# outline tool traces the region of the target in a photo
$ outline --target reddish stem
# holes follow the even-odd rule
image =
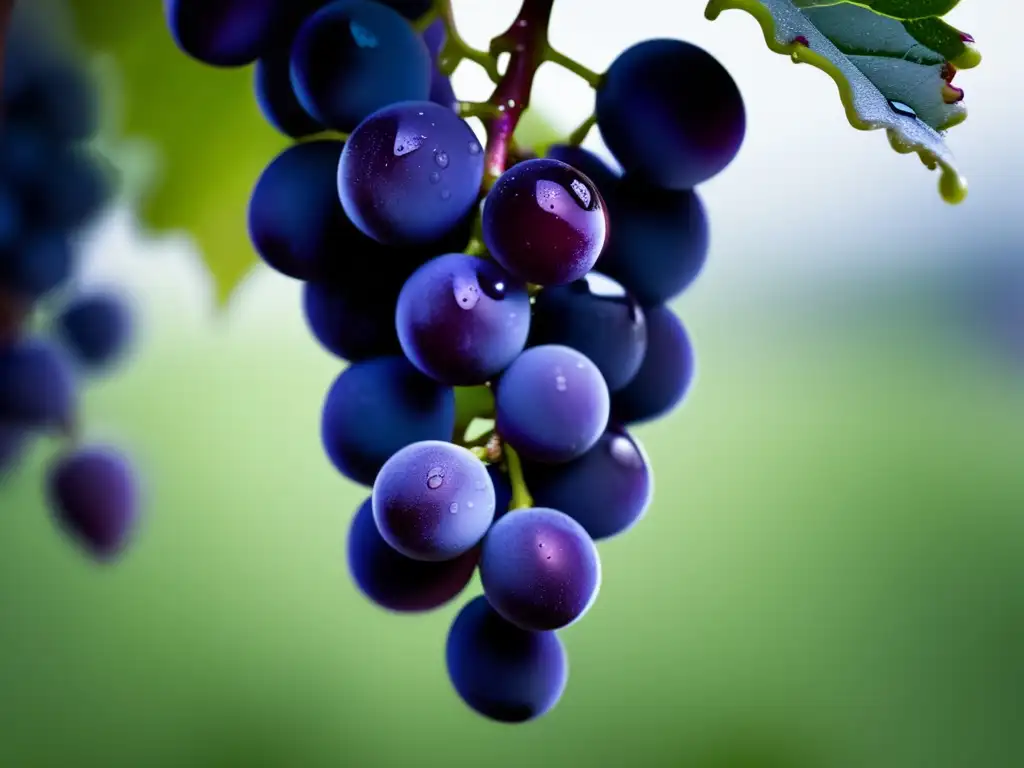
[[[509,29],[491,42],[490,51],[491,55],[510,54],[508,65],[488,102],[499,111],[498,116],[486,119],[484,123],[488,137],[485,158],[485,186],[489,187],[506,169],[513,134],[523,113],[528,107],[534,78],[537,70],[543,62],[548,43],[548,28],[554,0],[523,0],[519,13]]]

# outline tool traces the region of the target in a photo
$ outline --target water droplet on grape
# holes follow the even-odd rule
[[[636,469],[643,467],[643,459],[640,453],[634,444],[627,438],[620,435],[612,438],[608,444],[608,450],[614,460],[623,467]]]
[[[467,508],[470,509],[474,508],[474,502],[472,501],[468,501],[466,504]]]
[[[585,364],[581,361],[580,361],[576,363],[576,368],[581,370],[585,368]]]
[[[375,48],[380,44],[377,38],[369,29],[355,21],[351,21],[349,24],[350,33],[355,43],[361,48]]]
[[[456,502],[452,502],[449,507],[449,509],[450,513],[454,514],[458,512],[458,505]]]
[[[481,145],[476,141],[469,141],[468,148],[469,154],[474,155],[478,155],[482,150]]]
[[[444,477],[444,470],[440,467],[434,467],[428,472],[427,481],[427,487],[432,490],[439,488],[442,485]]]
[[[507,295],[507,286],[503,279],[493,279],[486,274],[480,273],[478,277],[480,287],[487,296],[495,301],[501,301],[505,299]]]
[[[426,137],[417,132],[414,133],[406,130],[399,129],[395,136],[393,153],[397,158],[411,153],[419,149],[424,142]]]
[[[557,375],[555,381],[555,386],[558,391],[562,392],[566,391],[568,387],[566,377],[563,375]]]
[[[429,180],[431,184],[436,184],[440,182],[441,178],[440,174],[436,171],[432,171],[429,175]]]
[[[451,196],[451,191],[447,189],[443,189],[440,193],[441,200],[448,200]]]
[[[434,157],[435,162],[440,168],[444,169],[448,167],[449,163],[449,157],[447,153],[443,151],[436,151]]]
[[[471,310],[477,305],[480,299],[480,287],[474,279],[464,275],[457,275],[453,277],[452,286],[453,294],[459,307],[466,310]]]

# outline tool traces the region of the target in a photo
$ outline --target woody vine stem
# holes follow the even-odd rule
[[[486,52],[469,45],[458,32],[451,0],[435,0],[434,7],[415,25],[422,31],[440,18],[446,29],[446,41],[438,57],[438,69],[449,77],[464,60],[482,67],[496,87],[487,102],[459,102],[458,111],[464,117],[477,117],[482,121],[486,134],[484,177],[481,192],[484,196],[507,168],[515,131],[524,112],[528,109],[535,76],[540,66],[546,62],[559,66],[575,74],[596,90],[603,77],[561,53],[550,44],[548,33],[554,0],[524,0],[514,21],[504,33],[492,39]],[[504,462],[512,488],[511,509],[531,507],[533,503],[524,479],[521,461],[512,447],[502,441],[494,428],[475,439],[467,439],[467,430],[476,419],[494,420],[494,402],[490,388],[486,387],[456,388],[458,417],[455,432],[455,441],[469,448],[481,459],[488,462]],[[580,145],[594,124],[595,120],[592,113],[568,138],[568,143]],[[470,253],[484,255],[485,250],[478,236],[470,245]],[[508,59],[503,69],[499,63],[506,54]]]

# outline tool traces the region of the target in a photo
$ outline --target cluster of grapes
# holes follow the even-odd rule
[[[595,541],[624,532],[644,514],[652,495],[652,478],[646,455],[627,427],[662,416],[680,403],[691,382],[694,363],[688,335],[666,304],[694,280],[707,254],[708,236],[704,209],[692,187],[721,171],[737,153],[745,130],[744,106],[736,85],[718,62],[700,48],[675,40],[644,41],[621,54],[603,76],[592,73],[551,48],[546,35],[553,0],[525,0],[515,23],[484,52],[473,50],[457,35],[449,2],[381,0],[167,2],[168,23],[182,50],[209,65],[232,66],[255,62],[256,95],[267,120],[297,141],[270,162],[255,185],[249,208],[250,237],[266,264],[304,283],[304,309],[310,330],[323,346],[348,363],[326,395],[321,436],[331,462],[344,476],[373,490],[353,519],[348,542],[349,569],[363,593],[385,609],[410,612],[434,609],[458,595],[479,569],[484,595],[466,604],[448,633],[447,665],[454,687],[470,708],[497,721],[521,722],[548,712],[564,690],[568,665],[557,631],[581,618],[596,599],[602,575]],[[513,131],[528,102],[535,70],[544,60],[568,67],[596,87],[596,113],[570,139],[539,158],[513,144]],[[448,76],[464,58],[483,65],[497,85],[491,100],[481,104],[456,101]],[[618,174],[578,144],[595,122],[625,173]],[[481,119],[487,139],[483,147],[466,119]]]
[[[55,432],[67,439],[67,448],[52,459],[46,483],[49,500],[61,526],[93,556],[104,561],[122,550],[136,517],[136,483],[130,462],[118,451],[107,446],[78,443],[78,375],[105,371],[121,358],[129,343],[130,315],[120,297],[106,292],[76,292],[70,287],[76,264],[75,235],[109,200],[113,191],[108,167],[86,145],[98,126],[99,96],[82,59],[48,34],[46,20],[18,14],[9,32],[3,70],[3,113],[0,125],[0,480],[14,470],[35,436]],[[43,309],[51,315],[46,334],[36,332],[34,321]]]

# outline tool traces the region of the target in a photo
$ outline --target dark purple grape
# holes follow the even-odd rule
[[[583,616],[597,597],[601,579],[600,562],[595,544],[581,525],[564,513],[549,508],[531,508],[512,511],[493,525],[484,542],[480,563],[480,574],[486,600],[506,620],[526,630],[545,631],[560,629],[573,623]]]
[[[359,361],[377,357],[402,354],[395,326],[395,311],[400,285],[388,285],[386,280],[368,285],[363,292],[348,284],[340,285],[306,282],[303,292],[303,309],[307,324],[312,334],[326,350],[346,361]]]
[[[273,269],[294,279],[318,281],[348,277],[353,280],[368,269],[387,270],[387,254],[377,243],[362,235],[347,218],[338,200],[335,179],[337,166],[344,143],[333,140],[317,140],[293,145],[277,156],[264,170],[256,184],[249,204],[248,217],[250,237],[259,255]]]
[[[568,661],[562,642],[554,632],[530,632],[521,629],[502,619],[482,596],[471,600],[458,614],[449,632],[446,644],[446,660],[449,677],[457,693],[468,706],[482,716],[502,723],[521,723],[538,718],[552,709],[561,697],[568,679]]]
[[[379,111],[361,123],[351,135],[342,154],[337,177],[338,192],[345,212],[362,232],[380,242],[397,245],[437,241],[475,211],[483,174],[483,151],[470,126],[450,109],[428,101],[395,103]]]
[[[28,236],[18,248],[5,252],[0,252],[0,283],[4,288],[17,294],[35,299],[43,297],[66,283],[71,274],[75,261],[69,238],[65,232],[47,229],[37,231]]]
[[[139,490],[132,466],[120,452],[104,447],[88,447],[75,450],[56,459],[50,469],[47,486],[50,502],[62,527],[98,560],[109,560],[121,552],[133,531],[138,515]]]
[[[593,362],[577,351],[562,345],[545,345],[527,349],[507,369],[497,384],[496,399],[496,424],[498,433],[525,459],[549,463],[567,462],[585,453],[595,444],[607,426],[609,415],[609,392],[603,377]]]
[[[94,370],[105,368],[120,359],[127,349],[131,339],[131,314],[128,307],[120,297],[109,293],[95,293],[78,296],[66,305],[55,321],[57,335],[64,347],[79,364]]]
[[[484,464],[465,448],[446,442],[429,440],[409,445],[396,452],[382,467],[373,486],[372,500],[374,517],[379,532],[386,542],[401,554],[414,559],[434,562],[454,559],[478,545],[490,527],[495,514],[495,492]]]
[[[429,611],[444,605],[464,590],[475,572],[479,557],[479,547],[475,548],[451,560],[440,562],[427,562],[410,559],[400,554],[384,541],[377,529],[372,510],[372,501],[368,498],[360,507],[353,519],[348,538],[347,549],[349,571],[361,592],[378,606],[387,610],[406,613]]]
[[[462,386],[478,385],[488,381],[509,365],[524,348],[529,333],[530,305],[527,289],[492,262],[464,254],[448,254],[429,261],[415,272],[404,285],[398,300],[396,323],[401,346],[409,360],[421,371],[443,383]]]
[[[512,487],[507,472],[502,469],[499,465],[492,464],[487,466],[487,471],[490,477],[495,490],[495,521],[509,512],[512,499]]]
[[[0,424],[0,480],[14,470],[24,454],[28,435],[24,429],[5,424]]]
[[[278,20],[279,0],[164,0],[165,19],[178,47],[188,55],[208,65],[225,67],[242,66],[250,63],[260,56],[273,33],[275,24]]]
[[[573,348],[587,356],[597,367],[604,377],[610,391],[621,390],[638,371],[646,348],[647,334],[644,313],[634,298],[613,280],[594,271],[569,285],[547,287],[536,295],[528,345],[559,344]]]
[[[398,356],[368,360],[352,364],[339,375],[330,389],[323,408],[321,427],[322,439],[327,455],[337,470],[353,481],[370,486],[385,463],[396,451],[417,441],[450,439],[454,430],[455,406],[453,390],[424,376],[403,358]]]
[[[612,415],[615,421],[622,424],[633,424],[654,420],[667,414],[682,402],[693,380],[695,363],[692,345],[683,325],[668,307],[655,307],[647,311],[648,333],[648,347],[638,373],[625,388],[615,393],[612,398]]]
[[[565,284],[582,277],[594,266],[605,244],[608,231],[608,218],[604,203],[593,182],[577,170],[559,161],[545,158],[524,161],[507,170],[497,181],[487,196],[482,216],[483,239],[491,255],[512,274],[527,282],[543,285]]]
[[[560,510],[579,522],[594,540],[606,539],[626,531],[642,517],[648,508],[653,492],[653,475],[642,446],[624,429],[612,424],[592,449],[568,464],[554,465],[524,462],[524,478],[536,505]]]
[[[269,124],[282,133],[293,138],[301,138],[323,131],[324,127],[305,110],[299,102],[292,84],[290,70],[290,60],[291,40],[287,44],[273,48],[263,55],[257,62],[254,69],[254,87],[257,103],[263,116]]]
[[[443,19],[436,19],[420,34],[432,58],[435,59],[439,56],[447,40],[447,28]]]
[[[623,284],[643,306],[648,307],[663,303],[677,296],[692,284],[704,267],[709,247],[709,231],[705,210],[698,193],[690,191],[670,191],[651,186],[636,178],[626,175],[616,189],[609,203],[611,230],[609,242],[596,267]]]
[[[363,0],[330,3],[312,15],[301,25],[292,48],[291,63],[292,80],[299,102],[307,112],[324,125],[339,131],[350,132],[371,114],[395,102],[425,100],[429,94],[431,79],[431,58],[425,44],[408,21],[396,11],[380,3]]]
[[[75,382],[66,360],[54,346],[36,341],[24,341],[7,347],[0,347],[0,422],[27,429],[67,428],[73,423],[77,404]]]
[[[546,157],[565,163],[575,168],[586,176],[595,184],[602,196],[606,201],[618,180],[619,176],[606,162],[588,150],[576,145],[562,144],[554,144],[547,150]]]
[[[636,44],[619,55],[605,74],[596,94],[597,125],[608,148],[626,171],[640,175],[657,186],[679,190],[689,189],[720,173],[738,153],[744,136],[746,119],[742,97],[733,79],[716,58],[697,46],[676,39],[655,39]]]
[[[37,225],[64,233],[77,229],[89,223],[112,198],[116,187],[116,173],[113,167],[97,154],[77,147],[63,147],[52,152],[46,164],[37,170],[38,175],[34,181],[28,185],[27,197]]]

